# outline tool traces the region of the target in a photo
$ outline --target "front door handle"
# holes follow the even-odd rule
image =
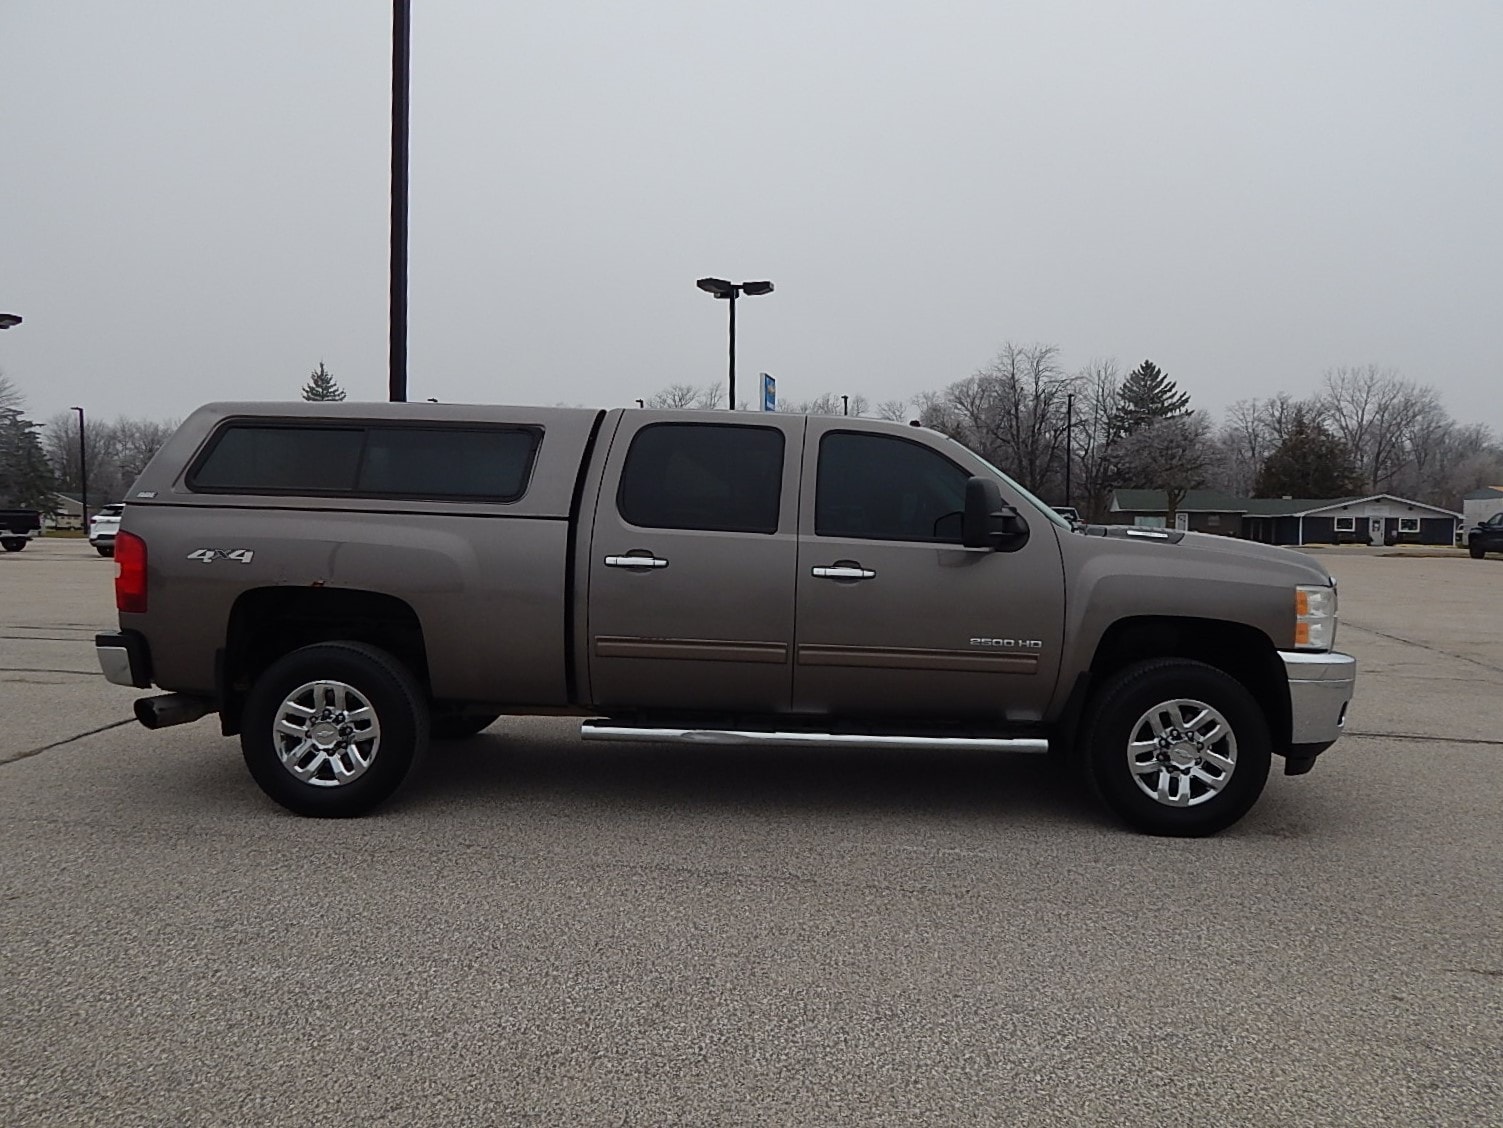
[[[611,567],[640,569],[657,569],[669,567],[669,561],[650,554],[607,555],[604,559],[604,564]]]
[[[824,578],[838,580],[860,580],[874,578],[876,574],[873,570],[867,569],[854,562],[839,562],[829,566],[815,566],[811,569],[812,575],[818,578]]]

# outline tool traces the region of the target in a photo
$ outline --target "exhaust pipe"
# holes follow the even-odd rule
[[[145,727],[151,730],[193,722],[215,711],[214,699],[173,693],[137,699],[134,704],[134,712],[137,720]]]

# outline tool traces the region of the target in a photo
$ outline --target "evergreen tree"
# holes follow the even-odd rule
[[[1176,383],[1151,361],[1146,359],[1125,378],[1120,386],[1118,407],[1114,417],[1114,428],[1118,436],[1129,435],[1150,422],[1181,417],[1189,413],[1190,395],[1178,390]]]
[[[0,376],[0,505],[53,511],[55,482],[36,430],[37,425],[25,417],[22,410],[23,400],[18,390],[5,376]]]
[[[1268,457],[1254,484],[1256,496],[1319,499],[1349,496],[1362,492],[1363,484],[1346,444],[1327,430],[1303,408],[1297,410],[1286,438]]]
[[[346,394],[321,360],[318,368],[311,373],[310,380],[302,389],[302,398],[306,401],[344,401]]]

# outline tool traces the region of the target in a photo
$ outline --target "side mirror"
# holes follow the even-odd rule
[[[1028,538],[1028,525],[1015,508],[1004,504],[997,482],[989,478],[973,477],[966,482],[965,501],[962,526],[962,544],[967,547],[1010,551],[1022,546]]]

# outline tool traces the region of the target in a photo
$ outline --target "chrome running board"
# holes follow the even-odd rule
[[[1042,738],[963,737],[728,729],[635,726],[599,721],[585,721],[581,727],[581,739],[592,741],[666,743],[705,745],[769,745],[816,748],[844,747],[855,748],[890,748],[920,750],[963,750],[1030,753],[1047,753],[1050,744]]]

